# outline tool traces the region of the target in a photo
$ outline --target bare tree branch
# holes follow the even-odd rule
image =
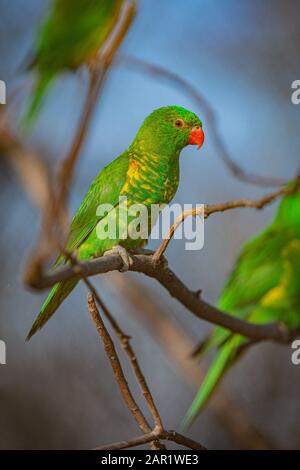
[[[104,348],[113,370],[115,377],[124,400],[129,410],[143,433],[147,434],[151,433],[151,429],[147,421],[137,403],[133,397],[126,379],[112,339],[108,331],[105,326],[95,302],[93,293],[89,292],[88,297],[88,307],[97,330],[103,342]],[[156,450],[161,448],[156,441],[158,440],[155,437],[146,442],[152,442],[152,448]],[[94,293],[96,291],[92,288]]]
[[[148,396],[144,396],[153,415],[156,424],[153,430],[151,430],[142,412],[133,397],[129,387],[111,337],[105,326],[95,302],[95,298],[107,316],[115,329],[116,323],[99,296],[96,290],[89,281],[85,279],[88,288],[91,289],[88,295],[88,307],[97,330],[103,342],[105,351],[110,362],[117,382],[125,403],[144,434],[143,436],[129,441],[124,441],[97,448],[102,450],[107,449],[121,449],[141,445],[150,442],[153,449],[158,450],[166,449],[160,442],[160,440],[168,440],[192,449],[204,450],[203,446],[197,442],[174,431],[165,431],[162,424],[161,419],[155,405],[151,394],[144,377],[135,358],[134,368],[137,380],[141,385],[142,389],[146,388]],[[124,334],[117,327],[118,335],[122,338]],[[132,355],[130,352],[129,358],[132,363]]]
[[[146,433],[149,432],[149,426],[140,409],[132,395],[127,382],[120,362],[112,340],[107,330],[96,306],[94,298],[92,293],[88,293],[88,307],[94,323],[104,345],[105,351],[110,362],[122,395],[124,400],[137,423],[142,431]]]
[[[282,188],[265,196],[257,200],[245,199],[234,200],[224,203],[204,205],[204,215],[203,212],[203,207],[190,209],[182,212],[177,218],[174,223],[170,228],[160,246],[154,254],[153,256],[154,260],[158,261],[166,251],[168,245],[176,230],[187,217],[201,215],[207,218],[212,214],[238,208],[254,208],[260,210],[280,197],[292,194],[297,191],[300,185],[300,176],[297,176],[292,186]]]
[[[272,340],[285,343],[289,341],[291,335],[283,324],[272,323],[268,324],[256,324],[248,322],[220,311],[215,307],[207,303],[199,297],[199,292],[195,292],[189,289],[168,267],[164,259],[158,263],[154,261],[151,255],[139,254],[131,254],[132,263],[129,270],[142,273],[157,280],[166,290],[192,313],[199,318],[228,329],[235,333],[238,333],[251,339],[262,340]],[[83,276],[88,277],[97,274],[101,274],[116,270],[120,270],[123,266],[123,262],[118,254],[98,258],[90,261],[80,263],[75,267],[68,265],[62,266],[38,278],[32,280],[30,287],[40,290],[46,287],[50,287],[60,281],[64,281],[75,277],[79,278]]]
[[[95,299],[99,306],[102,310],[119,339],[122,346],[130,362],[138,383],[141,389],[143,395],[148,405],[150,411],[153,417],[156,429],[161,429],[163,428],[161,419],[156,407],[152,396],[137,359],[136,355],[133,350],[130,343],[130,337],[124,333],[119,325],[103,301],[100,297],[97,291],[88,279],[84,278],[85,283]]]
[[[206,450],[206,448],[199,443],[195,441],[172,430],[170,431],[165,431],[163,430],[159,432],[153,431],[150,433],[133,439],[128,441],[123,441],[95,448],[94,450],[119,450],[133,447],[142,445],[151,441],[155,438],[161,440],[165,440],[172,441],[182,446],[195,450]]]

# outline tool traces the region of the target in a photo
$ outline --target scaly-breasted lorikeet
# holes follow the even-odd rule
[[[69,251],[76,250],[78,260],[86,260],[101,256],[115,246],[120,246],[127,250],[142,247],[145,243],[145,239],[141,237],[136,239],[129,237],[122,240],[121,227],[117,227],[119,231],[114,238],[98,239],[99,223],[103,227],[113,221],[119,220],[118,213],[121,209],[120,197],[126,197],[128,210],[134,204],[142,204],[150,209],[152,204],[161,205],[169,203],[175,195],[179,181],[179,155],[183,148],[189,144],[197,144],[200,148],[204,140],[204,135],[201,122],[195,114],[181,107],[171,106],[156,109],[144,121],[131,145],[117,158],[108,165],[97,175],[76,214],[72,222],[68,240],[65,248]],[[77,283],[79,279],[72,279],[55,285],[46,299],[37,318],[28,335],[28,339],[49,320],[59,306],[70,293]],[[103,204],[110,204],[116,208],[105,215],[97,215],[97,208]],[[64,257],[60,255],[55,265],[67,262]]]
[[[295,193],[285,196],[281,202],[274,220],[263,232],[245,244],[233,270],[221,294],[218,305],[220,309],[233,315],[254,323],[282,322],[291,330],[299,327],[300,323],[300,188]],[[243,349],[241,345],[245,344],[246,338],[231,332],[218,326],[213,332],[197,349],[197,354],[203,355],[217,347],[217,353],[191,406],[186,416],[186,424],[190,423],[203,407],[226,371],[236,360]]]
[[[93,59],[111,32],[119,15],[123,0],[53,0],[53,4],[49,13],[37,34],[34,58],[29,67],[36,71],[37,76],[31,99],[24,118],[24,124],[30,124],[37,112],[44,96],[49,86],[58,75],[67,71],[78,69],[81,65]]]

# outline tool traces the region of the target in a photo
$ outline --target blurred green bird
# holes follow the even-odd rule
[[[300,188],[295,193],[285,196],[282,200],[273,223],[257,236],[245,244],[233,270],[219,298],[218,306],[221,310],[248,321],[255,323],[282,322],[291,330],[300,326]],[[185,418],[185,424],[189,425],[202,409],[225,373],[236,361],[242,350],[241,346],[247,342],[245,337],[235,334],[221,327],[216,327],[213,332],[196,350],[195,355],[202,356],[217,348],[216,355]]]
[[[123,0],[54,0],[51,9],[44,22],[38,32],[35,45],[35,55],[29,67],[36,72],[37,76],[28,107],[23,120],[25,128],[31,124],[36,116],[46,92],[58,75],[69,70],[76,70],[83,64],[93,59],[112,31],[119,16]]]

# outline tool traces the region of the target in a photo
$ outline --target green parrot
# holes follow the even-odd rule
[[[282,199],[273,222],[260,234],[245,244],[233,270],[219,298],[218,307],[222,310],[242,319],[255,323],[282,322],[291,330],[300,326],[300,187],[295,193],[286,196]],[[192,404],[185,418],[185,423],[189,425],[206,403],[226,371],[233,365],[240,356],[242,351],[246,349],[246,338],[231,332],[221,327],[216,327],[211,335],[201,343],[195,352],[197,356],[206,354],[213,349],[217,349],[216,355]]]
[[[76,250],[78,260],[87,260],[101,256],[114,249],[121,255],[126,267],[128,263],[127,250],[142,247],[147,241],[142,235],[138,238],[131,237],[129,232],[125,239],[123,227],[117,225],[132,222],[130,216],[127,220],[119,216],[136,204],[141,204],[147,209],[149,229],[149,235],[154,222],[150,215],[151,204],[161,205],[169,203],[175,195],[179,182],[179,157],[182,150],[187,144],[202,146],[204,139],[201,120],[193,113],[179,106],[170,106],[160,108],[152,112],[144,121],[131,145],[122,154],[103,169],[96,177],[90,187],[71,224],[68,240],[65,247],[69,252]],[[53,288],[43,304],[40,312],[28,335],[27,340],[50,319],[59,306],[76,286],[78,279],[72,279],[67,281],[57,283]],[[118,228],[114,236],[104,237],[99,237],[99,231],[107,231],[106,227],[111,226],[113,221]],[[54,266],[67,262],[64,256],[59,256]],[[111,205],[105,212],[99,213],[99,206],[106,204]]]
[[[37,72],[37,77],[31,99],[23,120],[25,127],[31,123],[36,116],[43,98],[50,85],[58,75],[69,70],[73,71],[93,59],[110,34],[119,16],[123,0],[54,0],[51,9],[37,35],[35,49],[35,56],[29,67]]]

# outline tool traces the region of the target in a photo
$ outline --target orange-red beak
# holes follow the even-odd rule
[[[192,129],[189,136],[188,144],[194,145],[198,145],[198,148],[201,148],[203,144],[204,140],[204,133],[201,127],[197,127]]]

